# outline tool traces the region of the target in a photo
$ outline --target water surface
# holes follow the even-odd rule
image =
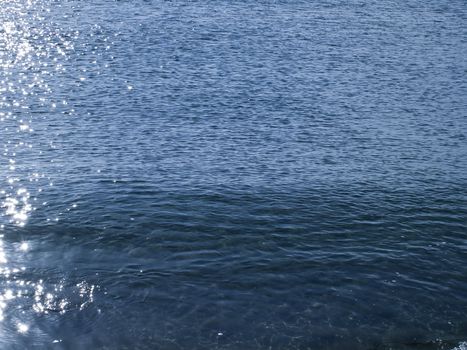
[[[0,2],[0,347],[6,349],[450,349],[465,350],[467,338],[467,4],[463,1],[354,1],[220,1],[120,1],[4,0]]]

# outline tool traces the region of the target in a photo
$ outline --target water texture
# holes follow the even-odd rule
[[[467,336],[467,4],[460,0],[300,1],[200,0],[146,1],[0,0],[0,349],[383,349],[465,349]]]

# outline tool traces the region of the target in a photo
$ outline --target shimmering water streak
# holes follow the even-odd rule
[[[94,286],[83,281],[69,287],[64,277],[60,283],[51,284],[44,281],[42,276],[29,275],[28,266],[21,264],[31,247],[27,241],[21,242],[5,251],[3,237],[10,234],[12,226],[25,227],[30,216],[38,207],[48,204],[40,201],[41,194],[53,185],[51,174],[45,174],[36,161],[55,148],[52,137],[47,140],[35,137],[35,122],[47,118],[49,113],[55,113],[59,107],[65,117],[72,115],[74,111],[63,96],[57,99],[57,89],[61,87],[54,82],[66,73],[65,63],[74,50],[73,41],[80,33],[66,33],[54,24],[50,6],[62,6],[48,1],[35,0],[0,1],[0,208],[0,313],[1,329],[14,329],[20,334],[27,334],[32,330],[29,321],[31,313],[44,314],[55,312],[62,314],[71,309],[82,309],[93,300]],[[78,302],[70,301],[69,296],[75,292]],[[12,303],[19,312],[12,312]],[[65,297],[64,289],[68,290]]]
[[[91,25],[91,30],[82,32],[64,27],[55,20],[66,21],[80,4],[64,4],[42,0],[26,1],[3,1],[0,17],[0,68],[0,128],[4,131],[0,139],[2,150],[0,157],[0,203],[3,226],[7,222],[20,226],[24,226],[31,213],[39,207],[49,204],[40,200],[40,193],[53,185],[54,159],[47,160],[51,165],[51,170],[45,171],[43,163],[38,167],[40,160],[50,157],[46,154],[57,149],[57,142],[64,141],[54,129],[58,122],[64,125],[75,116],[75,108],[68,100],[70,87],[78,89],[86,83],[87,75],[101,73],[96,69],[101,51],[109,49],[111,44],[107,37],[101,39],[105,47],[88,47],[87,36],[92,37],[100,28],[96,25]],[[80,40],[80,52],[89,51],[91,67],[87,65],[81,67],[76,61],[70,72],[67,63],[74,54],[76,42]],[[46,220],[56,222],[63,213],[57,212]],[[59,114],[63,120],[48,121],[51,114]]]
[[[26,159],[38,156],[35,144],[31,140],[30,134],[34,132],[33,125],[33,111],[31,107],[36,108],[38,102],[44,106],[49,103],[48,98],[51,92],[48,82],[48,78],[61,68],[56,57],[51,57],[57,51],[64,54],[63,50],[55,43],[50,28],[44,20],[43,13],[48,11],[47,7],[39,1],[3,1],[2,6],[0,32],[0,44],[1,90],[0,111],[2,134],[2,180],[2,206],[5,210],[3,214],[11,218],[11,222],[23,226],[26,222],[30,213],[34,208],[32,202],[36,201],[35,193],[31,199],[30,183],[44,176],[39,169],[31,168],[31,164],[22,164],[17,161],[17,154],[25,155]],[[6,135],[12,135],[12,129],[16,130],[16,135],[11,138]],[[51,61],[58,64],[52,66]]]

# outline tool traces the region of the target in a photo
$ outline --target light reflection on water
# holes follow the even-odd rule
[[[29,243],[25,242],[16,245],[15,250],[11,251],[8,258],[4,248],[3,234],[0,241],[0,263],[1,289],[0,298],[0,321],[6,321],[11,322],[16,325],[16,328],[19,333],[26,333],[35,326],[28,323],[28,320],[32,318],[31,314],[42,315],[46,315],[53,313],[62,315],[71,310],[82,310],[87,306],[94,301],[94,294],[97,286],[89,285],[85,280],[72,286],[67,286],[64,279],[58,283],[53,284],[47,283],[42,279],[26,279],[23,277],[28,275],[26,266],[11,267],[17,265],[8,259],[25,261],[25,255],[29,252],[30,248]],[[18,319],[13,318],[9,316],[9,305],[21,310]],[[69,295],[73,296],[71,301]]]
[[[68,102],[64,99],[54,100],[52,82],[57,76],[66,72],[64,64],[73,50],[73,37],[79,34],[69,35],[61,32],[46,15],[51,11],[47,1],[33,0],[19,1],[0,1],[0,146],[0,313],[1,329],[15,329],[18,334],[27,334],[34,330],[33,315],[63,314],[70,310],[81,310],[93,302],[95,286],[83,281],[72,285],[64,278],[58,283],[49,283],[41,277],[28,274],[27,255],[33,248],[27,240],[19,243],[5,242],[5,236],[10,234],[12,228],[20,228],[26,226],[30,217],[40,205],[47,205],[46,201],[40,204],[40,194],[54,185],[51,176],[44,173],[36,161],[45,151],[43,145],[35,141],[34,128],[36,115],[47,118],[47,113],[56,110],[58,104],[68,116],[73,112],[72,108],[67,109]],[[53,149],[53,140],[49,140],[47,147]],[[77,295],[72,302],[69,295]],[[25,263],[19,267],[18,261]]]
[[[0,113],[4,135],[15,135],[3,139],[3,158],[8,164],[2,164],[2,173],[5,185],[1,190],[2,197],[1,206],[4,210],[3,215],[10,218],[9,222],[19,226],[25,225],[31,212],[35,209],[31,202],[37,200],[35,196],[31,199],[30,183],[35,182],[44,175],[39,173],[26,164],[18,164],[17,154],[27,152],[32,156],[34,151],[34,144],[30,142],[30,134],[34,131],[32,127],[33,121],[31,110],[31,106],[36,99],[43,99],[51,92],[46,79],[51,67],[41,57],[50,56],[53,45],[50,45],[50,40],[40,40],[47,33],[47,27],[44,23],[40,13],[47,10],[43,5],[35,1],[29,1],[25,3],[16,1],[2,2],[2,24],[0,28],[0,65],[2,69]]]

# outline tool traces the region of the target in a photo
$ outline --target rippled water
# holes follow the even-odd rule
[[[300,1],[201,0],[145,1],[0,0],[0,348],[5,349],[41,348],[88,349],[465,349],[467,338],[467,5],[464,0]]]

